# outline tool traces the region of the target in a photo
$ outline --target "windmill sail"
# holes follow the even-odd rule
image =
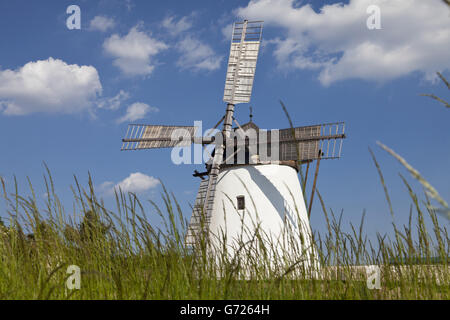
[[[298,127],[294,128],[294,136],[293,134],[293,130],[290,128],[279,130],[280,152],[280,160],[287,160],[308,161],[317,159],[319,156],[319,149],[322,153],[321,159],[329,159],[340,158],[342,149],[342,143],[345,136],[345,123],[340,122],[338,123],[321,124],[319,125]]]
[[[340,158],[342,149],[342,141],[345,137],[345,123],[341,122],[337,123],[331,123],[282,129],[280,130],[262,130],[252,123],[245,124],[243,127],[234,129],[237,133],[244,131],[240,135],[245,136],[245,131],[251,129],[256,131],[255,139],[253,143],[257,145],[253,152],[257,152],[262,158],[263,154],[258,153],[267,147],[267,151],[272,155],[272,152],[279,152],[279,157],[275,160],[283,160],[281,161],[291,160],[303,162],[317,159],[319,154],[319,149],[322,152],[321,159],[331,159]],[[236,147],[246,147],[250,140],[244,139],[240,139],[235,144]],[[264,136],[264,131],[268,138],[261,140]],[[272,145],[278,143],[277,149]],[[271,156],[272,161],[276,158]]]
[[[165,148],[180,146],[188,146],[193,142],[192,138],[196,136],[197,127],[191,126],[175,126],[131,124],[128,127],[127,133],[125,137],[122,141],[123,142],[121,150],[135,150],[142,149]]]
[[[261,21],[245,21],[236,23],[233,28],[230,53],[227,70],[224,94],[224,101],[231,104],[246,103],[250,102],[257,60],[261,39],[263,25]]]
[[[207,195],[208,188],[209,182],[209,178],[201,181],[199,189],[194,205],[193,210],[187,232],[185,239],[186,245],[191,246],[195,246],[199,241],[201,236],[203,235],[207,236],[208,231],[212,213],[214,197],[215,193],[215,187],[218,180],[212,181],[210,195],[208,196],[209,200],[206,199]],[[208,204],[207,205],[205,210],[204,204]]]

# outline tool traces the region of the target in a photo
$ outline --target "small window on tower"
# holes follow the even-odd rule
[[[237,206],[238,210],[242,210],[245,209],[245,197],[243,196],[237,196]]]

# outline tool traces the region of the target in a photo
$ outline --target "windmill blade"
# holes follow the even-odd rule
[[[208,179],[202,180],[199,189],[194,205],[193,211],[185,239],[186,246],[194,246],[201,240],[201,236],[204,236],[203,240],[207,240],[209,235],[208,231],[213,209],[219,170],[221,161],[219,160],[223,153],[223,145],[218,145],[215,150],[216,152],[212,159],[211,169],[208,174]]]
[[[229,104],[248,103],[250,100],[252,90],[258,55],[261,39],[263,25],[263,21],[246,21],[235,23],[233,27],[230,52],[226,77],[224,96],[223,100]]]
[[[206,221],[208,225],[211,217],[214,204],[215,193],[217,181],[219,173],[221,162],[222,164],[223,150],[223,144],[216,147],[214,156],[212,160],[211,171],[210,169],[207,187],[203,203],[203,212],[206,216]]]
[[[203,205],[205,201],[209,180],[210,179],[206,179],[201,181],[197,195],[194,203],[193,210],[190,220],[185,238],[185,244],[188,246],[195,246],[199,242],[201,235],[204,235],[206,231],[209,224],[208,219],[205,219],[203,213]]]
[[[278,160],[290,160],[306,162],[319,158],[319,150],[322,150],[322,154],[321,159],[331,159],[340,157],[342,149],[342,141],[345,137],[345,123],[340,122],[338,123],[332,123],[283,129],[279,130],[263,130],[255,127],[256,136],[244,134],[246,131],[238,126],[235,132],[238,138],[234,145],[236,147],[243,147],[249,144],[257,144],[259,149],[266,147],[271,150],[270,154],[279,150],[279,156]],[[264,135],[268,135],[266,139],[261,140]],[[278,148],[273,147],[278,141]]]
[[[345,123],[340,122],[338,123],[332,123],[310,126],[298,127],[294,128],[295,136],[293,137],[291,128],[279,130],[280,154],[280,160],[294,160],[303,162],[318,159],[320,149],[322,153],[321,159],[331,159],[340,158],[342,150],[342,144],[345,137]]]
[[[209,227],[211,219],[217,181],[217,177],[213,176],[209,178],[201,181],[199,189],[194,205],[193,210],[187,231],[185,238],[185,242],[187,246],[194,246],[201,241],[203,236],[203,240],[207,240]]]
[[[142,149],[165,148],[180,146],[188,146],[194,142],[194,137],[196,137],[197,129],[199,128],[192,126],[175,126],[131,124],[128,127],[127,133],[124,139],[122,139],[123,142],[121,150],[135,150]]]

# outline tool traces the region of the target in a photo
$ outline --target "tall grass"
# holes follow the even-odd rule
[[[359,226],[351,225],[351,233],[342,231],[342,217],[327,209],[319,192],[319,198],[327,223],[327,233],[313,233],[315,251],[322,267],[314,277],[303,277],[301,259],[289,264],[272,264],[269,255],[252,256],[252,241],[257,241],[260,252],[269,252],[272,243],[259,240],[264,237],[256,232],[250,241],[240,244],[239,250],[247,254],[230,256],[224,247],[218,258],[211,256],[207,243],[194,249],[184,246],[186,222],[176,198],[163,186],[161,195],[163,207],[151,201],[151,209],[147,211],[139,198],[131,193],[117,192],[115,210],[108,210],[96,194],[91,179],[84,189],[75,178],[73,190],[74,208],[72,214],[64,210],[56,192],[49,170],[45,177],[47,200],[44,208],[39,208],[33,186],[29,181],[30,197],[19,195],[17,181],[10,187],[2,180],[2,198],[6,203],[8,220],[0,225],[0,299],[449,299],[449,269],[448,262],[450,239],[445,225],[440,225],[434,209],[427,197],[422,202],[406,180],[402,178],[412,201],[409,224],[405,226],[394,226],[394,239],[379,235],[375,244],[369,241],[364,231],[364,214]],[[365,264],[378,265],[382,270],[380,291],[368,289],[364,272],[352,266]],[[78,265],[81,269],[81,290],[68,290],[66,286],[68,265]],[[158,228],[148,222],[148,215],[157,213],[161,217],[162,227]],[[432,230],[428,229],[424,221],[426,216],[432,219]]]

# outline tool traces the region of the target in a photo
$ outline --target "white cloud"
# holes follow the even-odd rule
[[[181,55],[177,62],[178,66],[183,69],[204,70],[212,71],[220,68],[220,64],[223,58],[222,56],[218,56],[210,46],[201,42],[201,41],[189,35],[187,36],[177,44],[177,48],[181,53]]]
[[[130,94],[124,90],[120,90],[118,94],[116,96],[109,98],[105,98],[101,99],[97,102],[97,106],[102,109],[116,110],[119,109],[123,102],[129,98]]]
[[[121,70],[125,74],[130,76],[141,75],[145,76],[151,74],[154,69],[154,61],[151,59],[160,52],[168,48],[166,44],[151,37],[145,32],[139,30],[139,26],[135,26],[130,30],[128,34],[122,37],[117,34],[115,34],[104,41],[103,47],[106,52],[115,58],[113,64]]]
[[[135,121],[141,119],[142,119],[150,112],[158,112],[159,110],[158,108],[149,106],[150,105],[141,102],[137,102],[132,104],[128,107],[125,115],[117,120],[118,123],[122,123],[128,121]]]
[[[448,56],[450,49],[450,34],[449,11],[441,0],[352,0],[347,4],[341,3],[323,6],[317,14],[309,4],[303,5],[294,0],[251,0],[247,7],[237,8],[236,15],[250,19],[264,20],[266,25],[278,26],[284,30],[284,38],[268,41],[275,44],[274,55],[280,67],[290,70],[295,69],[310,69],[319,71],[318,78],[324,86],[337,81],[352,78],[380,81],[384,81],[407,75],[417,71],[424,73],[426,78],[440,70],[450,69],[450,60]],[[369,30],[365,24],[369,16],[366,12],[369,5],[378,5],[381,10],[381,30]]]
[[[231,41],[232,34],[233,28],[233,24],[231,23],[226,25],[221,29],[221,31],[223,36],[226,41]]]
[[[106,30],[111,29],[115,26],[115,22],[113,18],[111,18],[104,16],[95,16],[90,22],[89,29],[91,30],[95,30],[103,32],[108,31]]]
[[[114,182],[110,181],[104,181],[99,187],[99,189],[101,193],[110,195],[114,193]]]
[[[100,185],[100,189],[102,193],[109,195],[113,194],[116,190],[118,193],[120,189],[123,192],[141,193],[147,191],[156,187],[160,184],[159,180],[151,176],[149,176],[139,172],[135,172],[137,173],[132,173],[126,178],[120,182],[115,184],[114,182],[108,181],[105,182]]]
[[[46,60],[39,60],[35,62],[29,62],[23,66],[15,70],[0,70],[0,112],[6,115],[25,115],[38,112],[71,114],[81,112],[86,110],[90,111],[96,99],[102,92],[102,87],[97,70],[92,66],[81,66],[74,64],[70,65],[63,61],[58,59],[50,58]]]
[[[128,11],[131,11],[132,9],[135,5],[131,0],[126,0],[125,3],[126,7]]]
[[[192,27],[192,22],[190,21],[190,17],[186,16],[183,17],[176,21],[174,16],[169,16],[164,19],[162,23],[162,26],[167,29],[169,33],[173,36],[179,35],[180,34],[188,30]]]
[[[177,22],[174,16],[167,17],[162,21],[162,25],[168,32],[171,36],[178,37],[179,40],[175,47],[180,53],[181,55],[175,64],[182,69],[192,69],[196,71],[202,70],[206,70],[210,71],[218,69],[223,58],[222,56],[218,56],[210,46],[204,43],[196,37],[190,32],[185,32],[192,28],[192,18],[196,16],[197,12],[192,12],[190,15],[180,18]]]

